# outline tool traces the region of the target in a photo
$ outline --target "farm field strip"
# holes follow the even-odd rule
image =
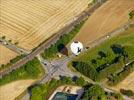
[[[90,46],[90,42],[91,43],[96,40],[102,37],[107,35],[110,32],[122,26],[128,22],[129,18],[129,13],[133,8],[134,10],[134,1],[132,0],[126,0],[128,1],[122,0],[108,0],[108,1],[94,12],[89,18],[85,24],[82,28],[81,30],[74,39],[75,40],[81,41],[85,46]]]
[[[20,80],[13,82],[10,83],[2,86],[0,86],[0,100],[13,100],[23,92],[31,85],[36,81],[34,80],[31,79],[27,80]]]
[[[11,50],[0,44],[0,66],[2,64],[6,64],[10,62],[10,60],[14,58],[19,55],[20,54],[18,54],[15,52]]]
[[[69,1],[63,0],[59,0],[53,1],[47,0],[31,1],[23,0],[19,1],[13,0],[2,0],[0,8],[1,10],[1,15],[0,20],[1,18],[1,23],[0,34],[2,34],[2,36],[7,36],[5,37],[9,40],[12,40],[13,43],[18,42],[20,43],[17,45],[25,49],[30,50],[37,46],[42,42],[51,36],[66,25],[72,22],[75,16],[76,17],[77,16],[83,11],[87,8],[90,1],[88,0],[82,0],[84,1],[78,0],[73,0]]]

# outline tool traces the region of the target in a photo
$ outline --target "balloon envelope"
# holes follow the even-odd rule
[[[72,45],[70,46],[72,53],[76,55],[80,54],[83,49],[83,46],[81,42],[77,41],[74,42],[70,44]]]

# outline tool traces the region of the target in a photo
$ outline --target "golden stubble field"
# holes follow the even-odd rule
[[[119,27],[120,27],[127,23],[129,19],[129,13],[133,8],[134,10],[134,0],[108,0],[108,1],[94,12],[89,18],[80,31],[74,39],[75,40],[81,41],[85,46],[90,46],[90,42],[91,43],[96,40],[103,36]]]
[[[36,81],[31,79],[29,80],[21,80],[13,82],[10,83],[2,86],[0,86],[0,100],[13,100],[23,92],[31,85]]]
[[[12,43],[19,42],[18,46],[19,46],[25,49],[30,50],[37,46],[42,42],[53,35],[53,34],[66,25],[72,22],[76,16],[77,16],[88,7],[89,2],[93,0],[1,0],[0,5],[1,12],[0,21],[1,21],[0,26],[0,32],[1,36],[6,36],[7,41],[8,40],[12,40]]]
[[[15,52],[11,50],[0,44],[0,66],[2,64],[6,64],[10,62],[10,60],[14,58],[19,55],[20,54],[18,54]]]

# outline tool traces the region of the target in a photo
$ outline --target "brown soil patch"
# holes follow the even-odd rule
[[[0,44],[0,66],[2,64],[6,64],[10,62],[10,60],[14,58],[19,55],[20,54],[18,54],[15,52],[11,50]]]
[[[31,85],[36,81],[34,80],[18,80],[20,81],[16,81],[2,86],[0,86],[0,100],[13,100],[23,92]]]
[[[126,23],[129,19],[129,15],[128,15],[131,10],[134,9],[134,1],[132,0],[108,0],[108,1],[94,12],[89,18],[82,28],[79,33],[75,38],[74,40],[77,40],[82,42],[86,46],[90,46],[90,43],[94,41],[112,31],[119,27],[120,27]]]

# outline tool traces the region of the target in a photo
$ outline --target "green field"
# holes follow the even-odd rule
[[[99,79],[103,79],[107,77],[111,74],[115,73],[121,70],[122,70],[126,63],[130,62],[130,61],[134,60],[134,29],[133,27],[120,34],[107,40],[96,47],[88,50],[88,51],[81,54],[77,57],[75,57],[72,61],[72,65],[74,62],[78,65],[76,66],[73,65],[73,66],[76,70],[82,73],[86,76],[87,76],[92,79],[95,80],[97,79],[93,79],[95,78],[90,76],[95,74],[96,74],[97,78],[99,77]],[[89,74],[91,73],[91,75]],[[89,72],[90,70],[90,73]]]

